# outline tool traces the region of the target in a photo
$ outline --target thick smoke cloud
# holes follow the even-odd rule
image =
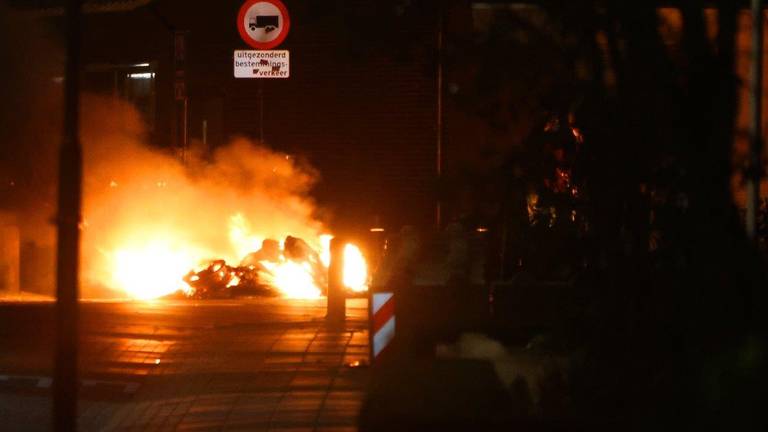
[[[272,151],[244,138],[233,139],[228,145],[204,154],[193,154],[183,163],[172,153],[148,146],[145,127],[137,110],[127,102],[110,97],[84,94],[81,108],[81,134],[84,151],[84,199],[82,239],[81,290],[83,297],[121,294],[114,291],[114,260],[118,251],[160,243],[182,251],[192,262],[216,257],[238,262],[243,254],[258,247],[263,237],[281,239],[290,234],[305,238],[316,247],[321,225],[313,216],[314,207],[308,193],[317,178],[316,172],[289,156]],[[53,252],[55,245],[55,214],[58,149],[61,141],[63,49],[41,20],[12,11],[0,3],[0,90],[4,100],[0,107],[0,215],[18,225],[22,234],[22,242],[34,242],[36,250],[45,252],[33,265],[36,279],[49,294],[53,292]]]
[[[127,247],[140,249],[159,242],[173,249],[182,248],[196,260],[223,258],[235,263],[242,259],[244,253],[255,250],[264,238],[282,239],[289,234],[302,237],[314,243],[321,232],[321,224],[313,218],[313,204],[307,195],[317,176],[310,168],[301,166],[290,156],[272,151],[243,138],[235,139],[227,145],[214,151],[208,159],[193,154],[185,164],[174,156],[143,144],[144,131],[139,114],[131,105],[116,99],[88,95],[83,102],[83,133],[85,179],[83,247],[84,260],[83,264],[86,286],[110,281],[114,251]]]

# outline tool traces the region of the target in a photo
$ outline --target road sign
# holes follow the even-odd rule
[[[280,0],[248,0],[242,5],[238,14],[237,27],[241,37],[247,44],[256,49],[267,50],[277,47],[286,37],[290,28],[290,20],[287,9]]]
[[[234,55],[234,74],[235,78],[289,78],[290,74],[290,58],[289,51],[285,50],[235,50]]]

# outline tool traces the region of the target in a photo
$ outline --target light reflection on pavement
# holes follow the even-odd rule
[[[329,427],[354,430],[367,376],[366,368],[349,369],[345,364],[368,359],[367,311],[365,299],[348,300],[348,323],[343,331],[330,331],[324,326],[325,300],[302,301],[260,298],[256,299],[217,301],[86,302],[82,306],[81,377],[81,430],[176,429],[196,428],[217,430],[223,427],[246,430],[272,430],[295,427]],[[49,382],[53,343],[51,302],[11,303],[0,303],[0,342],[4,348],[0,353],[0,416],[23,430],[49,430],[50,386],[40,385]]]

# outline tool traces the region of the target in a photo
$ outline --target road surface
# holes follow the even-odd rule
[[[80,431],[120,430],[335,430],[356,430],[357,417],[368,375],[367,367],[349,367],[357,361],[366,362],[368,354],[367,307],[365,299],[348,300],[348,320],[344,330],[330,330],[324,324],[325,300],[302,301],[267,298],[222,301],[84,302],[82,308]],[[0,417],[3,431],[50,431],[50,396],[53,347],[53,304],[49,302],[7,302],[0,302]]]

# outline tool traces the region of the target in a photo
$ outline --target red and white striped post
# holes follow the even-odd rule
[[[371,364],[374,364],[379,357],[391,343],[395,335],[395,301],[393,292],[375,292],[370,295],[369,302],[370,342]]]

